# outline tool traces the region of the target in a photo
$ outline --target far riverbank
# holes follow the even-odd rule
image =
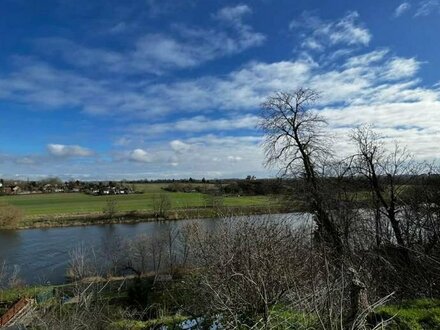
[[[66,227],[96,225],[115,224],[133,224],[145,222],[160,221],[173,221],[194,219],[207,218],[216,218],[236,216],[265,215],[263,214],[280,214],[303,211],[299,207],[295,208],[278,205],[268,205],[264,206],[249,206],[212,208],[200,207],[185,209],[176,209],[166,212],[162,217],[150,211],[132,211],[118,212],[110,217],[102,212],[96,212],[73,214],[47,215],[41,216],[27,217],[13,226],[4,227],[0,227],[0,230],[17,230],[24,229],[45,228]]]

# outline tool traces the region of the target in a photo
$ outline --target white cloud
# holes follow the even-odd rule
[[[371,35],[369,31],[361,26],[356,25],[356,21],[359,16],[358,12],[352,12],[338,22],[333,25],[333,27],[328,27],[330,30],[328,34],[330,40],[333,45],[338,44],[343,44],[354,45],[359,44],[364,46],[368,45],[371,39]],[[325,31],[322,32],[325,33]]]
[[[136,162],[145,163],[149,163],[153,161],[152,155],[148,152],[146,150],[140,149],[136,149],[132,151],[131,151],[129,155],[129,160]]]
[[[154,109],[158,112],[167,112],[172,109],[187,112],[204,111],[208,109],[223,109],[237,112],[244,109],[249,110],[255,110],[268,94],[279,89],[292,88],[307,81],[310,77],[311,72],[315,67],[315,63],[301,60],[297,61],[283,61],[272,63],[261,63],[257,62],[251,63],[241,69],[234,71],[223,77],[207,77],[167,84],[158,84],[148,89],[145,95]]]
[[[134,142],[128,137],[125,136],[121,137],[115,140],[113,144],[116,146],[126,146],[130,144],[132,142]]]
[[[259,117],[255,115],[250,114],[240,117],[224,118],[214,119],[204,116],[197,116],[190,118],[179,120],[175,122],[166,122],[154,124],[140,125],[136,125],[128,128],[128,132],[146,135],[153,135],[162,134],[170,132],[177,132],[194,133],[210,131],[210,132],[217,131],[227,131],[239,129],[250,130],[254,130],[259,120]]]
[[[387,49],[380,49],[382,50],[377,50],[359,55],[353,56],[347,59],[344,65],[344,67],[348,68],[365,67],[376,64],[377,63],[383,60],[385,57],[389,52]]]
[[[262,167],[264,157],[260,143],[262,138],[254,128],[258,120],[259,105],[267,95],[279,90],[292,90],[301,86],[309,87],[322,91],[322,97],[316,107],[328,120],[331,130],[341,136],[342,150],[348,150],[347,133],[351,128],[362,123],[373,123],[389,140],[398,139],[419,157],[425,158],[435,155],[437,139],[440,134],[440,87],[422,85],[418,76],[422,62],[417,58],[400,57],[388,49],[377,49],[367,52],[355,46],[368,44],[371,37],[368,31],[358,20],[358,15],[353,13],[333,22],[313,21],[304,39],[317,42],[324,47],[341,47],[339,56],[310,53],[308,57],[298,56],[287,60],[271,62],[253,61],[222,75],[174,79],[168,78],[159,83],[143,79],[124,83],[118,78],[88,78],[80,73],[58,69],[44,63],[21,59],[15,72],[0,77],[0,98],[52,108],[74,109],[79,108],[90,114],[98,114],[125,120],[120,132],[125,138],[115,141],[118,146],[113,163],[104,161],[94,167],[93,171],[117,176],[130,175],[157,177],[193,177],[238,176],[251,173],[271,173]],[[53,145],[51,154],[65,155],[84,154],[78,146]],[[244,8],[222,15],[231,22],[248,12]],[[201,32],[192,28],[181,32],[189,39]],[[353,39],[352,44],[338,33],[346,30]],[[185,59],[164,58],[164,62],[177,62]],[[159,134],[174,133],[169,140]],[[3,161],[13,163],[14,159],[2,157]],[[79,167],[73,167],[72,172],[82,173]],[[127,172],[127,160],[132,161]],[[246,163],[246,169],[236,164]],[[171,42],[169,47],[179,47]],[[26,163],[17,167],[25,169]],[[201,132],[212,133],[199,136]]]
[[[238,156],[234,156],[230,155],[227,158],[228,160],[233,162],[237,162],[242,160],[242,157]]]
[[[225,7],[219,10],[215,17],[221,20],[222,20],[236,24],[241,24],[242,19],[244,15],[249,14],[252,12],[251,8],[247,5],[242,4],[232,7]]]
[[[396,18],[401,16],[407,12],[413,7],[415,11],[414,17],[423,17],[428,16],[432,14],[440,14],[440,0],[422,0],[415,2],[412,5],[410,2],[406,1],[402,3],[395,9],[394,14]]]
[[[336,46],[340,45],[351,46],[367,46],[369,43],[372,37],[368,29],[358,22],[359,14],[356,12],[349,12],[347,15],[340,19],[335,21],[323,21],[317,17],[305,12],[300,20],[295,20],[290,23],[290,29],[304,29],[311,32],[303,41],[301,45],[305,49],[321,51],[330,46]]]
[[[76,145],[51,144],[47,144],[47,149],[50,155],[60,157],[88,157],[93,155],[94,154],[92,150]]]
[[[243,22],[243,15],[252,11],[248,6],[224,7],[215,17],[221,24],[208,29],[195,27],[191,27],[180,24],[174,24],[170,32],[147,33],[137,38],[133,45],[122,50],[88,47],[66,39],[58,38],[41,38],[35,43],[38,50],[44,54],[55,56],[58,60],[62,57],[68,64],[83,68],[90,68],[101,73],[136,74],[143,72],[158,74],[171,70],[195,67],[213,59],[236,54],[244,51],[249,48],[261,45],[265,40],[265,36],[253,30],[251,26]],[[120,32],[127,27],[122,21],[111,29],[112,33]],[[230,29],[224,29],[222,25],[226,23],[230,24]]]
[[[191,176],[200,178],[205,177],[209,178],[218,177],[244,177],[250,173],[261,176],[266,176],[271,172],[263,167],[263,152],[260,146],[262,138],[258,136],[221,136],[209,134],[192,138],[166,141],[160,143],[150,144],[147,152],[145,147],[116,156],[115,162],[110,165],[114,168],[125,164],[127,159],[133,162],[130,165],[130,176],[139,173],[137,177],[141,177],[141,173],[148,173],[149,177],[167,177],[182,178]],[[246,161],[246,167],[237,168],[237,163]],[[136,154],[135,160],[132,158]]]
[[[263,152],[260,146],[262,137],[256,136],[220,136],[209,134],[192,138],[169,142],[174,145],[173,152],[184,149],[187,152],[179,152],[174,156],[167,158],[169,164],[178,163],[179,172],[196,177],[244,177],[250,173],[254,173],[257,175],[266,175],[271,172],[264,168],[263,164],[264,158]],[[237,168],[237,163],[242,163],[246,161],[246,166]]]
[[[187,152],[191,149],[191,145],[183,142],[179,140],[174,140],[170,142],[171,149],[172,148],[176,153],[180,153]]]
[[[416,12],[414,16],[416,17],[420,17],[427,16],[433,13],[440,13],[440,1],[436,0],[425,0],[420,2]]]
[[[394,13],[394,17],[399,17],[409,10],[411,8],[411,4],[408,2],[403,2],[395,9]]]
[[[147,134],[167,132],[171,130],[181,132],[198,132],[210,130],[219,130],[224,131],[242,128],[252,128],[258,119],[253,113],[268,94],[278,90],[290,90],[300,86],[307,86],[323,91],[322,104],[331,102],[363,104],[373,104],[399,101],[414,101],[436,92],[426,89],[414,89],[418,82],[415,76],[421,64],[416,59],[391,56],[387,50],[377,50],[372,52],[350,57],[337,66],[333,65],[327,70],[311,60],[298,59],[271,63],[253,62],[240,69],[221,77],[205,77],[160,84],[146,85],[139,90],[137,86],[114,84],[108,81],[99,81],[88,79],[51,68],[46,65],[25,64],[21,70],[6,78],[0,80],[0,86],[5,98],[23,101],[32,104],[42,104],[49,107],[81,107],[89,113],[127,117],[151,118],[166,113],[200,113],[196,117],[178,120],[174,122],[134,126],[134,131],[138,134]],[[212,118],[209,109],[224,110],[219,118]],[[247,115],[237,117],[237,113],[247,111]]]
[[[388,63],[384,73],[384,77],[388,79],[395,80],[407,78],[412,77],[416,74],[420,67],[420,62],[419,62],[413,58],[395,58]]]

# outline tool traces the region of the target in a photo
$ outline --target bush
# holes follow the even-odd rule
[[[0,205],[0,227],[3,228],[16,228],[22,220],[23,218],[23,213],[20,209],[16,207],[11,205],[3,204],[4,205]]]
[[[172,206],[170,197],[166,194],[161,193],[163,194],[157,194],[153,195],[152,201],[153,205],[153,210],[156,217],[160,217],[165,218],[168,212],[171,208]]]
[[[114,199],[108,199],[107,198],[106,203],[103,209],[103,213],[108,217],[111,219],[115,217],[117,213],[118,205],[117,201]]]

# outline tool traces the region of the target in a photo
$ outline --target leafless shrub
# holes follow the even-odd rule
[[[157,217],[166,218],[166,217],[172,206],[170,197],[166,194],[164,193],[160,193],[162,194],[154,194],[152,198],[153,210],[156,216]]]
[[[246,221],[235,223],[231,221],[223,223],[215,233],[207,233],[200,230],[194,232],[192,250],[195,263],[201,270],[200,274],[201,278],[200,283],[202,291],[200,295],[209,301],[203,301],[204,306],[209,308],[211,313],[221,313],[234,323],[240,322],[240,315],[249,314],[253,315],[262,313],[267,320],[269,316],[269,308],[281,300],[290,286],[294,285],[297,276],[302,273],[301,260],[297,258],[299,251],[307,248],[307,244],[299,239],[299,235],[286,224],[273,224],[266,222],[257,224]]]
[[[128,242],[126,258],[122,263],[125,268],[140,276],[149,273],[159,274],[162,273],[172,274],[186,266],[189,257],[190,239],[189,227],[179,228],[168,222],[159,235],[141,235]]]
[[[23,282],[20,277],[20,266],[16,265],[11,266],[6,263],[6,261],[2,261],[4,262],[0,262],[0,289],[14,288],[23,285]]]
[[[207,193],[203,196],[204,200],[205,206],[212,208],[216,213],[222,212],[222,209],[224,205],[224,198],[221,194],[221,193],[217,191]]]
[[[206,232],[199,228],[191,228],[191,262],[197,275],[185,277],[176,294],[185,297],[181,307],[191,315],[217,316],[222,314],[222,323],[226,328],[279,329],[289,328],[300,329],[306,322],[301,325],[296,317],[293,321],[273,313],[276,306],[283,306],[287,311],[286,315],[302,315],[306,318],[313,318],[313,327],[321,329],[367,329],[366,317],[376,305],[369,305],[367,293],[369,283],[363,281],[366,270],[361,267],[359,260],[349,260],[348,264],[358,264],[357,268],[333,263],[331,255],[322,245],[315,246],[311,228],[307,226],[295,226],[290,221],[274,222],[266,221],[260,222],[249,217],[246,221],[226,220],[218,224],[214,231]]]
[[[110,328],[113,320],[117,319],[118,315],[105,300],[96,299],[96,287],[94,292],[89,292],[82,295],[80,291],[72,303],[65,304],[61,303],[53,304],[45,308],[40,308],[33,312],[33,319],[30,328],[35,329],[45,329],[50,330],[54,329],[77,330],[105,330]]]
[[[69,257],[70,257],[68,270],[67,271],[67,276],[70,280],[75,281],[79,281],[87,278],[91,278],[95,277],[99,275],[96,265],[97,265],[96,258],[95,254],[93,249],[88,250],[84,245],[80,245],[69,252]]]
[[[112,219],[116,216],[118,209],[118,202],[113,198],[108,198],[105,203],[105,205],[103,209],[103,213],[109,218]]]
[[[129,242],[125,239],[118,235],[114,235],[110,234],[103,239],[102,244],[102,248],[100,252],[101,256],[105,261],[100,265],[104,267],[103,272],[109,277],[119,275],[125,268],[129,253]]]

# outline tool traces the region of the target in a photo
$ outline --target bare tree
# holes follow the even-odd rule
[[[112,219],[116,216],[118,207],[118,204],[115,198],[110,198],[106,200],[106,203],[103,209],[103,213],[108,217],[111,219]]]
[[[158,217],[165,218],[167,214],[171,208],[171,200],[167,194],[162,193],[160,194],[156,194],[152,196],[153,210],[154,212],[156,217]]]
[[[144,234],[137,237],[129,243],[129,249],[127,267],[134,271],[138,275],[145,274],[149,269],[151,254],[151,237]]]
[[[262,105],[262,119],[259,126],[265,133],[264,147],[268,165],[280,164],[282,168],[282,174],[303,177],[306,184],[307,202],[315,217],[318,237],[331,245],[340,256],[343,252],[343,245],[336,226],[325,204],[325,198],[320,180],[326,163],[332,156],[327,142],[328,136],[324,130],[326,121],[310,108],[318,100],[319,94],[314,90],[300,88],[291,93],[283,92],[278,92],[268,98]]]
[[[165,272],[172,274],[186,264],[189,252],[189,235],[186,229],[181,230],[170,223],[166,223],[163,231],[158,234],[152,235],[142,235],[129,242],[128,252],[125,262],[125,269],[129,269],[139,276],[151,271],[156,275]]]
[[[417,173],[418,175],[420,165],[413,162],[411,155],[403,148],[401,148],[396,142],[391,150],[386,149],[380,136],[368,126],[361,126],[354,130],[352,138],[357,147],[356,162],[356,170],[368,180],[372,194],[373,204],[376,209],[375,219],[377,243],[380,244],[382,235],[381,216],[385,216],[388,220],[393,232],[396,243],[401,247],[406,247],[407,245],[404,238],[398,214],[401,210],[402,202],[402,195],[409,180],[414,178]]]
[[[222,191],[212,191],[212,192],[205,193],[203,197],[205,206],[207,206],[213,209],[217,214],[221,214],[223,206],[224,206],[224,198],[221,192]]]
[[[118,235],[110,235],[103,238],[102,243],[102,248],[100,252],[104,260],[106,260],[103,266],[108,276],[112,276],[117,275],[125,268],[125,264],[129,250],[129,243],[122,236]]]
[[[70,257],[68,270],[67,271],[67,275],[71,280],[75,281],[79,281],[89,277],[93,277],[99,274],[96,267],[96,262],[94,262],[94,253],[93,249],[88,251],[85,246],[81,244],[76,247],[69,252],[69,257]]]

